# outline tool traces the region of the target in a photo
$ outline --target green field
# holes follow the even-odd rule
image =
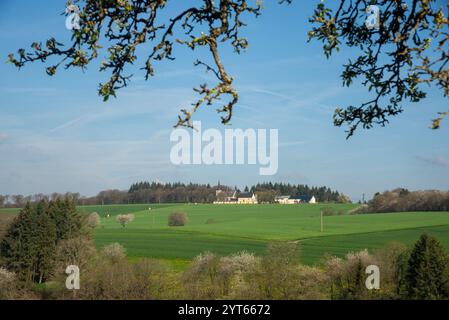
[[[337,205],[308,204],[298,205],[264,205],[160,204],[130,205],[79,206],[78,211],[83,214],[97,212],[102,219],[94,234],[96,244],[98,248],[116,241],[126,247],[129,259],[147,257],[167,260],[175,264],[183,264],[201,252],[208,251],[223,255],[245,250],[259,254],[265,253],[268,243],[276,241],[298,241],[301,245],[301,261],[307,264],[317,263],[326,253],[342,256],[351,251],[366,249],[372,250],[391,242],[400,242],[410,245],[424,232],[435,234],[449,250],[449,212],[418,212],[351,215],[347,213],[356,205]],[[190,220],[186,227],[167,227],[168,216],[172,211],[185,212]],[[324,232],[320,232],[320,210],[325,207],[330,207],[345,214],[324,217]],[[124,228],[115,221],[116,214],[134,213],[135,219]],[[1,209],[0,214],[9,215],[17,213],[18,209]],[[215,221],[211,224],[205,223],[211,219]]]
[[[5,215],[15,215],[19,213],[20,209],[16,208],[0,208],[0,214]]]
[[[168,204],[166,205],[122,206],[84,207],[83,212],[110,212],[111,218],[102,218],[101,224],[95,231],[95,243],[100,247],[113,242],[119,242],[127,248],[127,253],[131,258],[144,257],[181,261],[188,260],[204,251],[210,251],[223,255],[243,250],[263,254],[268,243],[275,241],[299,241],[301,245],[301,260],[308,264],[316,263],[326,253],[342,256],[347,252],[364,249],[375,249],[393,241],[411,244],[424,232],[435,234],[449,249],[449,212],[426,212],[350,215],[346,213],[355,205],[328,205],[347,214],[324,217],[324,232],[320,233],[320,209],[326,206],[318,204],[312,205],[202,205]],[[188,225],[183,227],[167,227],[168,215],[174,211],[185,212],[189,219]],[[113,213],[133,213],[136,219],[123,228],[114,220]],[[216,222],[210,225],[205,222],[213,218]]]

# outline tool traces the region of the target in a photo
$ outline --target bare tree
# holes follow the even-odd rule
[[[6,204],[7,198],[8,197],[1,195],[0,195],[0,207],[4,206],[5,202]]]

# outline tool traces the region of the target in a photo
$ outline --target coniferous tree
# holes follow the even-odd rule
[[[56,226],[57,236],[57,241],[64,240],[76,237],[80,235],[82,224],[81,218],[76,211],[76,207],[75,202],[67,198],[63,200],[59,199],[48,204],[48,213],[51,218],[54,222]]]
[[[57,232],[56,226],[54,222],[48,214],[48,209],[49,205],[46,201],[42,201],[37,206],[35,214],[33,216],[34,228],[31,233],[31,244],[29,253],[32,255],[32,263],[28,272],[29,277],[30,275],[32,281],[40,283],[44,282],[51,276],[53,272],[55,256],[56,252]]]
[[[31,263],[31,258],[28,254],[30,244],[27,236],[31,231],[33,227],[32,218],[32,208],[28,203],[20,212],[17,217],[9,227],[7,233],[0,244],[0,256],[1,256],[3,265],[8,269],[17,272],[28,267]]]
[[[444,249],[440,242],[435,238],[424,233],[416,243],[410,255],[405,282],[406,294],[409,299],[439,299],[448,297],[448,265],[449,261]]]
[[[4,264],[6,268],[19,274],[22,279],[26,281],[41,282],[45,281],[51,274],[55,252],[56,238],[56,231],[55,224],[47,214],[48,204],[46,201],[41,201],[35,208],[28,204],[21,211],[19,215],[11,225],[6,235],[0,245],[0,253]]]
[[[33,206],[28,203],[20,212],[18,216],[10,226],[4,238],[0,244],[0,254],[4,267],[18,274],[22,280],[41,283],[47,281],[53,272],[55,263],[56,246],[59,241],[76,237],[80,235],[82,226],[81,217],[77,214],[74,201],[69,199],[62,200],[58,199],[54,201],[41,200],[37,205]]]

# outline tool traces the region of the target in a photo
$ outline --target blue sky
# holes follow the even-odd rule
[[[241,32],[251,41],[248,50],[240,56],[224,49],[222,58],[241,96],[230,128],[279,128],[279,171],[272,177],[259,176],[259,165],[230,166],[172,165],[169,158],[170,146],[169,136],[180,108],[188,106],[196,98],[192,87],[203,82],[214,83],[214,79],[202,69],[192,65],[198,56],[208,59],[207,51],[195,53],[178,45],[175,49],[177,61],[156,65],[156,76],[146,82],[137,67],[128,71],[136,75],[129,87],[119,92],[117,98],[104,103],[97,94],[97,85],[108,78],[93,65],[85,72],[60,70],[55,77],[48,77],[42,64],[29,65],[19,71],[5,62],[8,54],[37,40],[44,41],[50,36],[66,41],[71,35],[64,25],[65,17],[59,14],[64,10],[65,1],[19,1],[1,0],[0,6],[0,194],[77,191],[84,195],[92,195],[100,190],[112,188],[127,189],[131,183],[140,180],[175,181],[230,184],[242,186],[268,180],[329,186],[345,193],[356,201],[365,193],[368,198],[375,192],[402,186],[412,189],[449,189],[449,122],[445,122],[442,129],[433,132],[428,127],[436,112],[447,110],[447,101],[438,90],[429,90],[429,98],[420,103],[408,105],[404,113],[391,121],[389,127],[360,131],[346,141],[344,129],[332,126],[332,115],[335,107],[366,101],[370,97],[362,86],[343,88],[339,77],[343,64],[355,53],[345,49],[327,61],[318,43],[307,43],[307,18],[311,15],[314,1],[299,1],[291,6],[279,6],[267,0],[262,17],[246,19],[251,24]],[[222,128],[214,108],[204,108],[195,117],[201,121],[204,128]],[[169,12],[176,12],[180,8],[168,7]]]

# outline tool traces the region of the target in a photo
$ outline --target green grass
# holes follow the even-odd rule
[[[99,228],[95,233],[96,244],[100,247],[113,242],[117,242],[123,245],[127,250],[128,256],[135,257],[149,257],[161,259],[175,259],[188,260],[200,253],[206,251],[211,251],[221,255],[225,255],[244,250],[257,253],[263,253],[266,248],[266,242],[259,240],[244,239],[226,236],[220,236],[195,232],[168,230],[152,230],[132,228],[114,229]]]
[[[0,216],[1,214],[6,215],[14,215],[18,214],[21,209],[19,208],[0,208]]]
[[[365,249],[374,250],[382,247],[389,243],[400,242],[406,245],[411,246],[418,238],[423,233],[427,233],[436,236],[449,251],[449,225],[443,225],[441,226],[413,228],[400,230],[373,232],[365,233],[312,238],[300,241],[301,247],[301,260],[307,264],[312,264],[317,262],[326,254],[330,254],[342,257],[351,251],[359,251]]]
[[[162,205],[158,206],[151,205],[152,210],[134,211],[135,220],[123,228],[112,218],[103,218],[100,226],[95,233],[96,244],[100,247],[113,242],[118,242],[125,246],[130,257],[149,257],[167,260],[188,260],[202,252],[209,251],[222,255],[244,250],[260,254],[265,252],[267,244],[274,241],[299,241],[302,246],[302,259],[304,263],[311,264],[316,263],[326,253],[342,256],[350,251],[365,249],[374,249],[396,240],[410,245],[424,232],[435,233],[449,247],[449,232],[449,212],[418,212],[381,214],[329,216],[324,218],[324,232],[320,233],[320,208],[330,206],[347,213],[354,205],[202,205],[174,204],[167,206]],[[183,227],[167,227],[168,215],[174,211],[185,212],[189,219],[188,225]],[[215,219],[215,224],[205,224],[208,219]]]
[[[327,253],[343,257],[347,252],[365,249],[373,250],[391,242],[400,242],[410,245],[424,232],[434,234],[449,250],[449,212],[417,212],[353,215],[347,214],[355,205],[320,204],[310,205],[241,205],[146,204],[138,205],[79,206],[78,211],[85,214],[96,211],[101,217],[101,223],[94,232],[95,244],[99,247],[115,242],[123,244],[131,261],[144,257],[162,259],[176,269],[185,267],[189,260],[204,251],[212,251],[222,256],[244,250],[261,255],[265,252],[268,243],[276,241],[298,241],[301,245],[301,260],[308,264],[316,263]],[[168,216],[172,211],[185,212],[190,220],[185,227],[167,227]],[[324,232],[320,232],[320,209],[324,207],[332,207],[337,211],[343,211],[345,215],[328,216],[324,217]],[[115,221],[115,214],[134,213],[135,219],[124,228]],[[0,213],[13,214],[18,210],[1,209]],[[216,222],[212,224],[205,223],[211,218]],[[110,217],[106,218],[108,212]]]
[[[127,204],[123,205],[104,205],[82,206],[77,207],[79,213],[86,214],[95,212],[104,217],[107,213],[111,216],[115,216],[121,214],[126,214],[135,212],[140,211],[148,211],[148,208],[163,208],[173,206],[173,204]]]

